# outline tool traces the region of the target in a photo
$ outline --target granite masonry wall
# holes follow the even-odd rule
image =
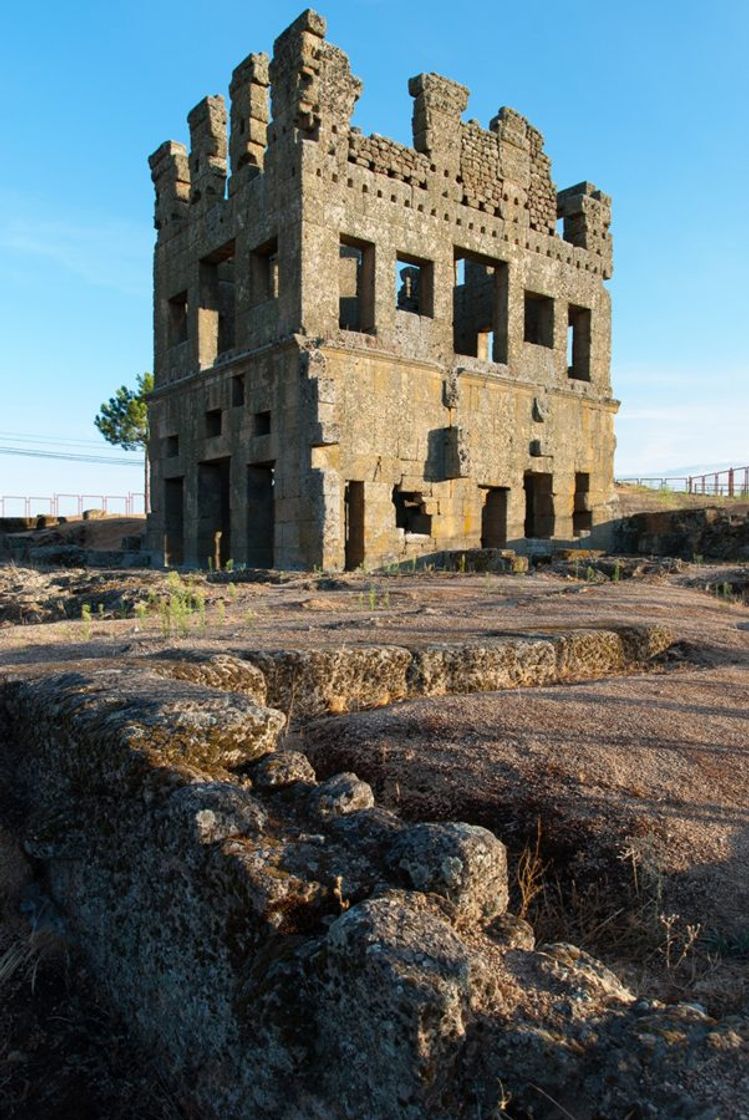
[[[413,147],[361,132],[349,123],[362,87],[341,50],[326,41],[323,18],[308,9],[275,42],[273,58],[252,53],[232,73],[229,114],[221,96],[206,97],[189,113],[190,149],[170,140],[149,159],[156,191],[155,324],[155,389],[151,400],[153,495],[148,544],[157,559],[198,566],[229,561],[259,567],[369,567],[451,549],[486,547],[546,548],[553,542],[606,543],[613,511],[613,420],[617,407],[610,389],[610,301],[604,282],[611,274],[610,199],[587,181],[557,193],[541,135],[522,115],[503,107],[486,129],[463,118],[469,90],[437,74],[419,74],[408,83],[413,102]]]

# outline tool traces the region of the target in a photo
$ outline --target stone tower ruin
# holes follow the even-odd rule
[[[519,113],[503,107],[487,128],[463,119],[468,89],[435,73],[419,74],[408,83],[413,102],[413,148],[350,126],[351,115],[362,88],[343,52],[326,41],[324,18],[308,9],[275,41],[273,58],[251,53],[232,73],[229,117],[222,96],[207,96],[189,113],[190,150],[172,140],[149,157],[156,194],[155,304],[155,386],[151,401],[153,509],[149,522],[149,548],[168,564],[207,566],[218,541],[220,561],[255,567],[353,569],[459,549],[511,546],[521,550],[605,536],[613,505],[613,420],[617,407],[610,390],[610,301],[604,282],[611,274],[610,199],[587,181],[557,193],[541,134]]]

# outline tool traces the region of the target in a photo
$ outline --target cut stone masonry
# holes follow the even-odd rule
[[[610,199],[587,181],[557,193],[541,135],[520,113],[502,107],[485,130],[476,120],[462,121],[470,93],[464,86],[432,72],[412,77],[413,148],[350,125],[362,87],[343,52],[326,41],[324,19],[308,9],[277,39],[272,58],[253,52],[232,72],[229,118],[222,96],[205,97],[189,114],[190,152],[177,142],[163,143],[149,159],[155,190],[155,388],[150,402],[153,499],[147,542],[154,557],[168,564],[206,567],[217,556],[236,565],[290,568],[375,566],[457,549],[509,546],[531,552],[590,536],[595,544],[608,544],[613,510],[613,418],[618,406],[610,391],[610,301],[604,282],[611,274]],[[403,518],[398,494],[420,494],[425,516],[416,524]]]

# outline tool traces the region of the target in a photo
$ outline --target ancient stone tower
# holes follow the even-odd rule
[[[207,566],[220,530],[221,561],[250,566],[356,568],[450,549],[513,546],[604,536],[612,500],[615,403],[610,394],[610,302],[603,282],[611,275],[610,199],[586,181],[557,194],[540,133],[515,111],[503,107],[487,128],[462,119],[469,90],[432,72],[412,78],[413,148],[350,127],[351,114],[361,89],[343,52],[325,40],[325,20],[308,9],[277,39],[272,58],[252,53],[233,71],[228,135],[224,99],[208,96],[189,113],[190,147],[167,141],[149,159],[156,191],[155,314],[155,387],[151,404],[153,491],[149,546],[168,563]]]

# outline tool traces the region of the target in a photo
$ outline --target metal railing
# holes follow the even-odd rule
[[[617,479],[617,483],[634,485],[689,494],[726,497],[749,497],[749,466],[733,468],[692,476],[671,477],[667,476],[642,476],[621,478]]]
[[[55,517],[66,516],[81,517],[84,510],[92,508],[99,509],[108,514],[119,514],[123,516],[131,516],[144,513],[144,494],[131,492],[125,495],[104,495],[59,493],[48,496],[30,496],[8,495],[0,496],[0,517],[20,517],[29,518],[42,514]]]

